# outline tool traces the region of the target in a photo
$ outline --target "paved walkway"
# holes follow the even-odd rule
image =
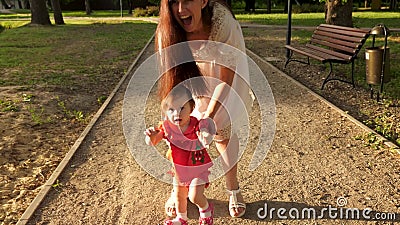
[[[385,212],[393,212],[400,222],[400,160],[386,151],[377,152],[355,139],[356,136],[366,133],[364,129],[337,110],[269,64],[250,54],[257,63],[267,78],[275,97],[277,126],[273,144],[262,164],[254,172],[247,169],[258,141],[257,125],[263,118],[259,116],[259,109],[255,106],[252,119],[253,133],[249,140],[249,147],[242,156],[239,166],[241,184],[248,206],[246,216],[241,219],[230,218],[227,209],[228,199],[224,189],[223,179],[216,180],[207,191],[207,195],[215,205],[215,224],[262,224],[268,220],[278,224],[340,223],[335,218],[330,217],[326,210],[330,207],[340,206],[359,209],[372,208],[371,216],[381,215]],[[171,187],[148,175],[134,160],[126,145],[121,123],[122,105],[127,82],[125,82],[87,137],[59,179],[63,185],[60,190],[52,190],[27,224],[156,224],[164,220],[163,206]],[[288,216],[288,212],[303,211],[312,209],[320,213],[326,212],[317,220],[289,220],[278,217],[278,208],[286,210],[286,214],[279,214]],[[196,224],[197,216],[194,206],[189,205],[189,214],[191,224]],[[368,223],[368,218],[360,218],[361,221],[339,221],[348,224]],[[137,148],[146,148],[142,138],[137,137]],[[141,61],[150,56],[154,48],[150,45]]]

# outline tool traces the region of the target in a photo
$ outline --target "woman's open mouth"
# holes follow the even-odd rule
[[[191,24],[192,20],[192,16],[184,16],[179,18],[181,19],[181,20],[184,25],[187,26]]]

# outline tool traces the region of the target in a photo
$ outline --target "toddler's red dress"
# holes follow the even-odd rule
[[[178,126],[172,124],[167,120],[163,121],[159,128],[164,134],[164,139],[166,140],[170,147],[167,153],[167,158],[173,162],[174,166],[174,175],[180,185],[188,186],[194,178],[199,178],[207,184],[209,182],[208,177],[210,173],[209,169],[213,164],[211,159],[206,150],[198,139],[196,132],[200,130],[199,125],[205,125],[203,120],[201,124],[197,118],[191,116],[189,125],[188,126],[184,133],[182,133]]]

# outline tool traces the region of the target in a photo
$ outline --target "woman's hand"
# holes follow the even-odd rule
[[[207,129],[203,129],[205,128],[202,129],[198,131],[197,130],[197,135],[200,142],[205,148],[208,148],[211,143],[213,139],[214,135],[210,134]]]
[[[204,147],[208,148],[212,141],[216,133],[216,128],[215,123],[211,118],[207,117],[200,120],[199,121],[199,131],[196,132],[197,135],[199,140],[202,144]]]

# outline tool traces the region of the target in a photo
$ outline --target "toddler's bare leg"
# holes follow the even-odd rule
[[[187,204],[188,190],[186,187],[182,186],[175,185],[174,187],[174,191],[173,195],[175,198],[176,205],[176,209],[177,213],[183,213],[187,212]]]
[[[189,188],[189,192],[188,194],[189,200],[200,208],[204,208],[205,207],[207,203],[207,199],[205,195],[204,196],[205,186],[205,182],[202,180],[198,178],[195,178],[191,183]]]

